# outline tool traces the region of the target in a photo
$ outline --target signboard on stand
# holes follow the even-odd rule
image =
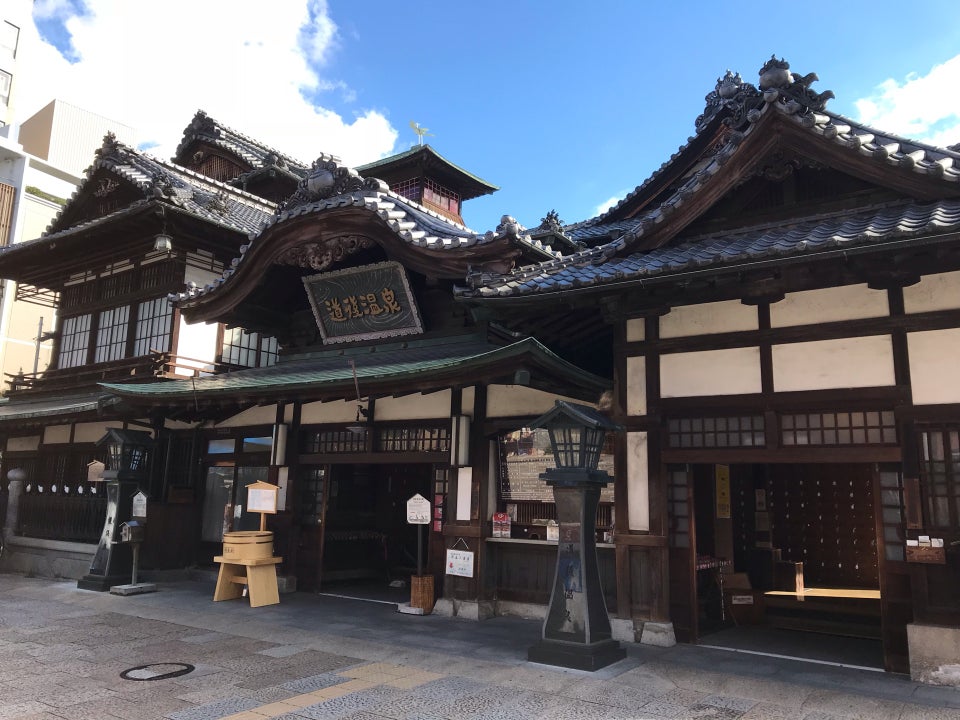
[[[430,501],[418,493],[409,499],[406,506],[407,510],[407,524],[425,525],[430,523],[431,509]]]

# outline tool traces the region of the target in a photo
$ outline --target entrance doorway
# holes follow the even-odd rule
[[[308,516],[301,513],[301,538],[297,564],[298,584],[301,588],[320,592],[394,602],[409,601],[409,579],[416,572],[419,558],[424,572],[430,572],[429,553],[432,534],[426,526],[418,526],[422,536],[418,549],[418,527],[406,523],[406,503],[416,493],[430,499],[432,464],[350,464],[305,468],[301,472],[303,492],[310,495],[307,502],[317,509]]]
[[[670,475],[673,497],[687,483],[689,534],[683,547],[671,549],[672,584],[679,596],[672,599],[673,610],[684,615],[684,597],[689,599],[687,636],[693,641],[785,655],[809,656],[813,653],[838,657],[837,663],[882,667],[880,570],[873,465],[863,464],[776,464],[702,465],[676,466]],[[689,594],[684,589],[682,575],[684,565],[689,568]],[[823,641],[810,643],[810,633],[816,633]]]

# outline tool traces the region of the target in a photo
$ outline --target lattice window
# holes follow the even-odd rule
[[[299,483],[300,493],[298,510],[301,526],[321,526],[323,508],[324,492],[326,481],[326,467],[308,467],[303,469],[303,474]]]
[[[879,475],[880,479],[881,507],[885,556],[887,560],[898,561],[905,561],[905,534],[903,485],[902,476],[898,469],[887,467],[882,467]]]
[[[419,178],[414,178],[395,183],[390,186],[390,190],[403,197],[419,203],[421,194],[421,186]]]
[[[246,367],[266,367],[276,363],[279,347],[275,337],[265,336],[255,332],[249,332],[241,328],[229,328],[224,331],[223,343],[221,349],[221,362]]]
[[[684,418],[671,419],[668,423],[668,441],[671,448],[761,447],[765,445],[764,418],[761,414],[742,416]]]
[[[65,368],[77,367],[86,364],[87,360],[92,316],[88,314],[63,319],[61,332],[58,368]]]
[[[95,362],[104,362],[121,359],[125,356],[129,324],[129,306],[124,306],[103,311],[99,314],[98,323],[97,339],[95,351]]]
[[[134,356],[140,356],[148,354],[152,351],[169,351],[171,342],[172,307],[166,298],[159,298],[140,303],[135,331]]]
[[[453,191],[440,185],[427,177],[423,183],[423,204],[440,210],[448,214],[459,215],[460,209],[460,196]]]
[[[853,412],[822,412],[787,414],[780,417],[782,443],[786,446],[805,445],[825,446],[840,445],[897,445],[897,432],[893,411],[855,411]]]
[[[331,429],[333,430],[306,431],[303,436],[303,452],[307,454],[325,454],[362,452],[366,451],[366,439],[367,433],[366,429],[356,433],[345,429]]]
[[[960,429],[955,428],[924,429],[919,435],[920,453],[921,493],[924,511],[924,528],[932,534],[944,534],[951,537],[960,531]]]
[[[411,428],[384,428],[379,430],[377,437],[377,450],[384,452],[447,452],[450,448],[450,428],[445,426],[430,428],[419,427]]]

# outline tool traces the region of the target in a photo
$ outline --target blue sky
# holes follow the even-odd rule
[[[19,107],[28,114],[55,96],[135,127],[139,143],[168,158],[196,109],[202,108],[225,124],[308,162],[322,152],[336,153],[354,165],[406,149],[417,141],[408,123],[416,120],[434,135],[425,139],[446,158],[503,189],[465,205],[466,224],[480,232],[493,228],[505,213],[532,227],[552,208],[568,223],[592,217],[602,205],[639,185],[691,136],[705,97],[728,67],[754,83],[760,66],[774,54],[789,61],[794,72],[819,74],[814,90],[835,92],[828,109],[886,130],[941,145],[960,142],[960,4],[955,0],[919,0],[908,6],[887,0],[807,5],[766,1],[655,3],[638,0],[433,2],[277,0],[267,4],[240,0],[173,1],[146,4],[115,0],[38,0],[33,13],[43,41],[35,56],[47,79],[31,85]],[[220,23],[222,38],[209,29]]]

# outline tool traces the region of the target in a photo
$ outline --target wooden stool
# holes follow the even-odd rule
[[[227,559],[223,556],[216,556],[213,560],[221,564],[213,601],[222,601],[242,597],[242,586],[246,585],[248,589],[250,607],[257,607],[279,603],[279,596],[276,571],[276,565],[282,562],[282,558],[276,557],[250,558],[246,559],[234,558]]]

